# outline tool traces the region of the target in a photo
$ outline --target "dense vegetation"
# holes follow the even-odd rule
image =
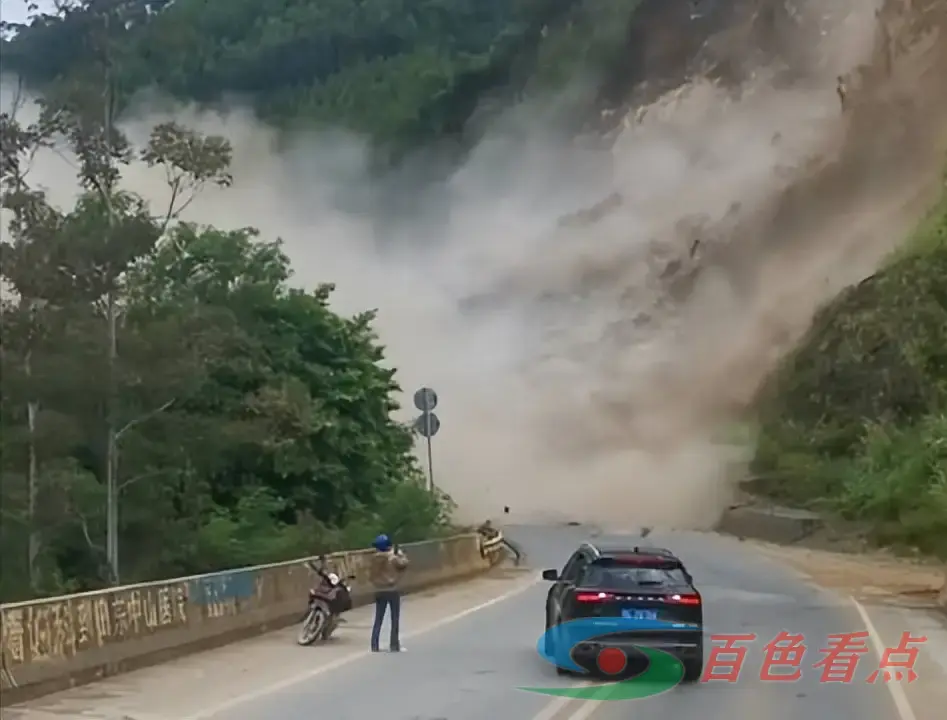
[[[0,443],[0,596],[3,600],[280,559],[364,542],[382,526],[405,541],[442,531],[448,520],[449,501],[424,491],[411,451],[413,437],[390,419],[396,383],[371,328],[372,313],[340,318],[329,309],[330,286],[308,292],[292,289],[290,266],[277,241],[259,238],[252,229],[200,227],[179,223],[177,212],[203,185],[228,185],[229,147],[225,139],[202,137],[175,125],[159,126],[146,147],[130,148],[113,125],[137,92],[154,88],[176,97],[212,104],[238,95],[272,123],[344,126],[366,134],[396,156],[418,145],[461,139],[482,112],[585,75],[592,95],[621,92],[640,72],[629,44],[647,44],[632,19],[667,5],[643,0],[273,0],[73,0],[2,40],[3,63],[46,97],[41,121],[27,125],[12,112],[1,117],[0,176],[4,214]],[[947,554],[947,250],[947,199],[920,228],[914,245],[874,278],[844,294],[820,315],[807,341],[772,380],[763,398],[761,440],[755,464],[765,492],[785,501],[812,504],[869,524],[877,539]],[[53,208],[25,174],[33,151],[52,144],[76,156],[83,193],[71,208]],[[166,170],[177,204],[160,210],[121,187],[122,170],[134,158]],[[587,93],[575,106],[583,113],[596,109]]]
[[[37,18],[3,47],[5,67],[41,86],[63,75],[87,50],[90,27],[102,23],[102,6],[116,6],[123,22],[113,22],[108,32],[120,59],[116,69],[119,89],[126,97],[142,88],[155,88],[177,97],[209,104],[233,95],[248,100],[268,119],[283,125],[301,121],[343,126],[366,134],[395,150],[459,133],[480,105],[538,89],[561,86],[580,72],[601,79],[620,57],[630,19],[640,0],[391,0],[279,0],[260,4],[257,0],[175,0],[88,0],[69,4],[67,11]]]
[[[110,72],[124,48],[90,24],[86,51],[46,89],[39,120],[27,124],[20,107],[5,108],[0,118],[0,188],[4,217],[2,251],[0,497],[0,596],[5,600],[289,558],[364,543],[382,528],[407,542],[445,529],[450,502],[425,491],[413,456],[411,432],[391,420],[395,373],[382,367],[383,353],[372,330],[372,312],[342,318],[329,310],[330,285],[308,292],[290,288],[290,268],[279,242],[258,238],[252,229],[220,229],[180,223],[177,213],[205,185],[228,186],[231,149],[223,137],[205,137],[173,124],[157,125],[145,147],[132,147],[117,129],[117,78]],[[27,174],[33,154],[48,147],[72,157],[81,193],[71,208],[54,207]],[[122,187],[122,173],[130,162],[143,162],[165,173],[174,202],[159,209]]]
[[[229,148],[224,138],[203,138],[175,125],[157,127],[148,147],[131,149],[113,126],[142,90],[209,105],[238,98],[274,125],[340,125],[372,137],[382,160],[445,138],[461,148],[474,115],[537,91],[560,88],[582,74],[594,96],[615,72],[637,2],[594,0],[280,0],[263,4],[246,0],[60,0],[54,12],[35,12],[27,25],[3,26],[3,67],[45,98],[42,121],[25,127],[14,113],[3,115],[3,350],[0,541],[4,547],[0,596],[9,599],[284,558],[363,541],[383,526],[405,541],[438,531],[446,525],[449,499],[431,497],[419,486],[410,433],[389,420],[395,383],[371,329],[372,314],[342,319],[328,309],[329,286],[307,294],[290,288],[290,267],[277,242],[258,238],[252,229],[197,227],[179,223],[176,213],[204,184],[228,185]],[[52,145],[76,155],[83,194],[72,209],[55,208],[26,180],[30,156],[39,148]],[[133,158],[167,170],[176,205],[159,211],[121,187],[122,168]],[[595,112],[588,95],[574,106]]]
[[[947,186],[943,198],[917,230],[910,243],[878,274],[847,291],[822,311],[805,342],[772,380],[765,394],[762,433],[755,464],[761,490],[782,501],[807,504],[864,524],[878,543],[913,548],[947,557],[947,281]]]

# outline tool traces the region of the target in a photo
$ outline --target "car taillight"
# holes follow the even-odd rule
[[[696,606],[701,605],[702,601],[700,596],[695,594],[680,595],[676,594],[667,598],[668,603],[683,605]]]
[[[613,594],[601,592],[595,593],[581,592],[576,594],[575,598],[577,602],[589,603],[604,602],[608,602],[614,598]]]

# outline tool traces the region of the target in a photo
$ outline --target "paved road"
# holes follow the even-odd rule
[[[37,701],[4,714],[4,720],[59,720],[80,717],[93,720],[292,720],[323,717],[335,720],[600,720],[635,719],[780,720],[816,718],[830,720],[925,720],[941,716],[898,707],[890,687],[863,682],[879,661],[874,651],[862,657],[855,684],[846,685],[821,684],[818,671],[808,669],[799,682],[761,682],[759,672],[764,644],[782,630],[804,634],[810,650],[803,668],[819,659],[827,634],[863,630],[866,622],[850,600],[824,592],[733,539],[710,535],[681,533],[647,539],[674,548],[688,564],[706,599],[705,621],[708,633],[756,633],[760,640],[749,651],[742,679],[735,683],[702,683],[636,702],[565,702],[516,689],[522,686],[561,686],[569,684],[536,656],[533,648],[543,628],[542,607],[546,587],[536,579],[538,568],[560,566],[576,544],[589,535],[589,529],[520,527],[507,529],[526,549],[533,572],[505,572],[467,584],[406,599],[404,621],[408,653],[371,655],[365,649],[370,618],[367,609],[357,609],[335,643],[325,647],[296,648],[288,630]],[[894,644],[906,617],[887,613],[872,631],[883,636],[884,644]],[[925,686],[931,694],[947,687],[942,674]],[[928,695],[926,705],[941,710],[947,700]],[[941,673],[935,661],[926,657],[922,672]]]

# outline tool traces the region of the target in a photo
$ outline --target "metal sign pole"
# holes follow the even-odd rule
[[[430,431],[430,415],[428,414],[426,422],[428,426],[428,435],[426,440],[427,444],[428,471],[429,479],[429,491],[433,494],[435,487],[434,480],[432,456],[432,441]]]
[[[432,437],[439,431],[440,421],[433,411],[437,405],[438,398],[436,393],[432,388],[422,387],[415,393],[414,398],[415,407],[423,413],[415,420],[414,428],[426,438],[427,448],[428,482],[428,489],[432,494],[435,489],[433,469],[432,448]]]

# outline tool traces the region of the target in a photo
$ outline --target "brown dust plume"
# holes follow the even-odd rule
[[[543,124],[545,115],[532,106],[517,107],[499,121],[450,180],[433,189],[400,189],[412,202],[402,207],[369,202],[378,185],[367,170],[365,145],[344,131],[279,138],[237,107],[224,114],[144,102],[125,129],[136,140],[169,115],[197,129],[227,135],[235,147],[234,188],[204,193],[189,209],[188,219],[223,227],[256,226],[266,238],[283,237],[299,283],[336,282],[338,311],[379,308],[378,328],[406,391],[404,420],[415,414],[409,395],[422,384],[439,391],[442,427],[434,442],[435,481],[454,497],[465,520],[498,515],[506,504],[519,522],[577,520],[623,526],[710,528],[731,498],[731,486],[751,448],[720,439],[730,423],[746,419],[745,410],[766,373],[801,334],[817,307],[846,285],[870,274],[916,216],[918,205],[935,180],[933,108],[944,118],[944,103],[901,108],[899,90],[910,80],[933,101],[942,90],[907,59],[881,79],[870,76],[850,93],[867,107],[841,112],[836,84],[860,65],[875,66],[880,0],[798,0],[798,25],[783,32],[798,66],[790,78],[761,65],[737,88],[697,78],[645,108],[632,108],[610,147],[588,147]],[[64,204],[75,191],[63,159],[50,153],[37,159],[31,178]],[[868,113],[875,133],[904,127],[915,142],[904,154],[877,153],[859,118]],[[125,184],[159,205],[166,199],[160,176],[135,166]]]

